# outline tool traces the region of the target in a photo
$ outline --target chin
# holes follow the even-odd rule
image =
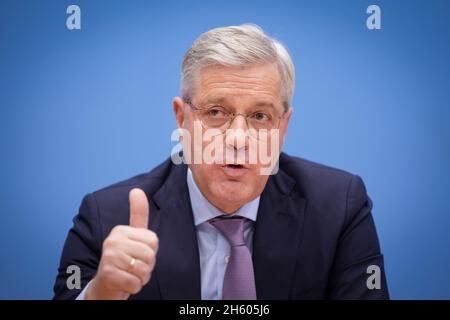
[[[246,183],[242,181],[230,180],[226,180],[222,181],[218,181],[214,182],[211,189],[213,193],[217,199],[221,199],[221,202],[226,203],[227,206],[235,206],[239,207],[250,201],[253,190],[251,186]]]

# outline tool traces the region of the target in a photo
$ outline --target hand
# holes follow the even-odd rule
[[[156,253],[158,249],[158,239],[155,233],[148,229],[149,206],[147,198],[145,194],[141,189],[136,188],[131,190],[129,194],[130,210],[130,226],[115,226],[103,243],[102,255],[96,276],[90,284],[86,292],[85,299],[128,299],[130,295],[138,293],[142,288],[150,279],[156,260]]]

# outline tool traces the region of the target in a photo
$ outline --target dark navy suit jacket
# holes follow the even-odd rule
[[[371,212],[372,205],[360,177],[335,169],[284,154],[280,155],[279,172],[270,177],[262,194],[253,237],[253,258],[257,295],[257,299],[385,299],[389,298],[384,272],[383,260]],[[77,297],[81,290],[67,288],[66,281],[69,275],[66,270],[69,265],[81,266],[82,288],[94,277],[100,260],[103,241],[115,225],[129,225],[129,209],[128,194],[131,189],[137,187],[144,190],[149,200],[150,208],[149,228],[158,234],[160,242],[156,265],[149,283],[137,294],[131,297],[138,299],[201,299],[199,254],[193,217],[186,180],[187,165],[174,165],[169,159],[151,171],[87,195],[83,200],[73,226],[69,232],[64,247],[54,289],[56,299],[72,299]],[[378,265],[381,271],[381,289],[369,290],[366,283],[369,276],[366,269],[371,265]]]

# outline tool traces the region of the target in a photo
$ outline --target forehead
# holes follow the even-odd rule
[[[261,64],[243,67],[230,67],[218,65],[209,66],[202,69],[199,75],[195,96],[196,100],[203,103],[212,102],[227,102],[231,103],[238,102],[242,103],[244,100],[250,103],[270,103],[276,105],[282,103],[281,94],[281,79],[279,71],[276,65],[271,63]]]

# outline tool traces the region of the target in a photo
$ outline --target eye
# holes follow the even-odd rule
[[[271,120],[271,116],[269,114],[262,112],[257,112],[253,114],[252,117],[253,118],[258,121],[264,122],[269,121]]]
[[[220,118],[227,117],[228,114],[222,107],[218,106],[214,106],[216,107],[212,107],[207,110],[206,111],[206,115],[211,118]]]

